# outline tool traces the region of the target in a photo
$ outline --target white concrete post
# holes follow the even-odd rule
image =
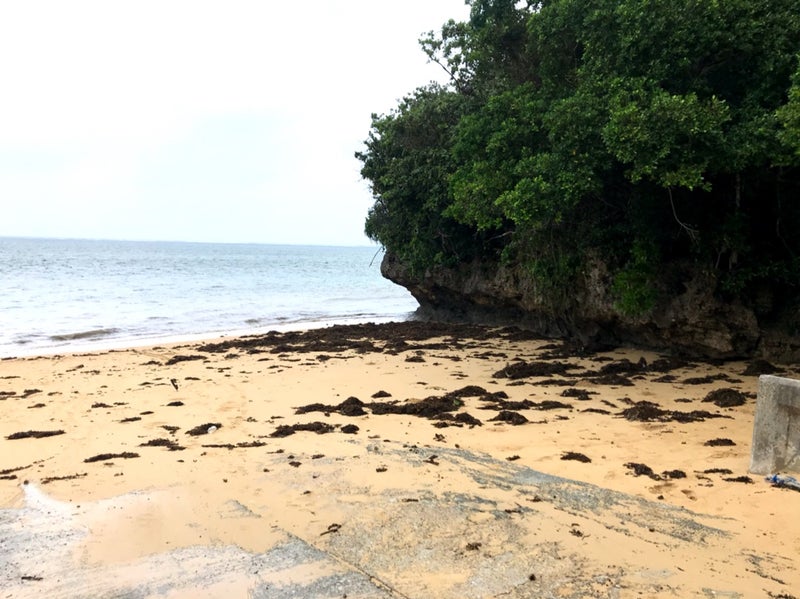
[[[800,381],[771,375],[761,375],[759,381],[751,453],[750,473],[768,475],[784,471],[800,471]]]

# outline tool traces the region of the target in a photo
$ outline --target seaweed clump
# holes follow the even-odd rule
[[[730,416],[715,414],[702,410],[696,410],[688,412],[684,412],[676,410],[666,410],[651,402],[645,401],[640,401],[635,403],[630,407],[623,410],[619,415],[630,421],[649,422],[669,422],[673,421],[682,423],[701,422],[707,419],[720,418],[730,418]]]
[[[722,388],[710,391],[702,401],[705,402],[710,402],[719,407],[735,407],[743,405],[746,401],[746,397],[742,392],[729,388]]]
[[[213,431],[222,427],[221,423],[206,423],[197,426],[191,429],[186,431],[186,434],[193,436],[196,436],[208,434]]]
[[[44,438],[58,435],[65,434],[64,430],[36,431],[30,430],[10,434],[5,438],[8,440],[15,440],[29,438]]]

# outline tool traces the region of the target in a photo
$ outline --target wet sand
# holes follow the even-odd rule
[[[141,589],[140,596],[283,596],[307,587],[306,596],[466,597],[470,596],[553,597],[790,597],[800,586],[800,493],[775,487],[747,472],[758,374],[775,373],[775,366],[761,362],[709,363],[629,348],[589,347],[537,338],[513,329],[405,323],[344,327],[160,347],[0,361],[0,521],[18,540],[0,542],[0,554],[11,566],[0,575],[0,596],[85,596],[88,591],[64,573],[72,568],[96,579],[95,596],[113,596],[114,588]],[[178,567],[183,574],[149,587],[154,570]],[[295,544],[305,558],[273,566]],[[208,575],[195,579],[185,573],[191,562]],[[798,377],[797,366],[780,369],[782,376]],[[213,548],[216,571],[200,548]],[[39,540],[24,535],[39,529]]]

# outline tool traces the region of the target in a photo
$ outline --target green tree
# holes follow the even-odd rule
[[[796,166],[800,160],[800,68],[798,68],[793,79],[793,84],[789,91],[789,95],[788,102],[777,110],[777,114],[779,121],[784,128],[780,133],[780,139],[787,147],[789,157],[786,158],[785,162]]]
[[[452,130],[460,118],[464,102],[461,96],[441,87],[434,85],[417,90],[401,102],[397,109],[387,115],[372,115],[372,128],[364,151],[355,155],[363,164],[361,174],[369,180],[376,200],[367,217],[365,231],[368,237],[383,244],[414,270],[423,271],[426,266],[437,263],[451,263],[469,258],[474,250],[469,242],[472,237],[470,230],[444,214],[450,202],[449,174],[452,170],[451,145]]]
[[[451,75],[450,87],[421,89],[405,99],[393,114],[375,119],[366,150],[358,155],[364,164],[363,175],[372,182],[376,202],[367,220],[367,233],[420,270],[433,261],[452,263],[477,257],[495,260],[500,249],[506,258],[526,262],[562,296],[572,276],[590,256],[599,256],[618,275],[615,288],[626,311],[647,310],[663,287],[662,274],[670,264],[689,262],[715,273],[723,290],[746,299],[766,283],[789,291],[800,285],[800,236],[787,234],[800,226],[800,13],[796,0],[544,0],[540,2],[470,0],[471,16],[464,24],[451,21],[421,41],[425,53]]]

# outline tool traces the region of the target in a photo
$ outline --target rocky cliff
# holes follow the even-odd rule
[[[550,337],[573,337],[585,342],[625,343],[667,350],[691,356],[714,358],[764,357],[779,362],[800,362],[800,304],[796,301],[777,307],[769,290],[765,290],[762,301],[747,305],[737,300],[723,301],[716,292],[717,283],[712,274],[686,269],[671,274],[672,281],[654,309],[644,315],[632,316],[622,314],[615,306],[615,299],[611,292],[611,279],[601,262],[592,263],[575,281],[573,292],[556,305],[548,299],[528,272],[519,265],[479,262],[460,265],[456,268],[432,267],[420,275],[413,273],[391,254],[386,253],[380,269],[386,278],[407,288],[420,304],[419,315],[424,318],[516,325]]]

